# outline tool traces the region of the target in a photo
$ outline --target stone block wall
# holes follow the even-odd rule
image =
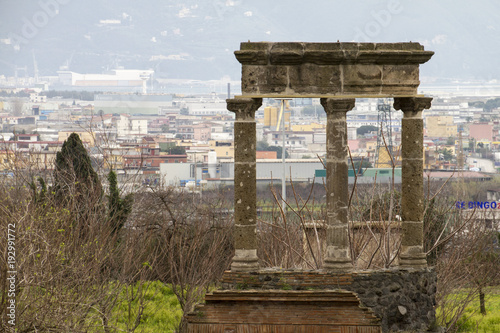
[[[361,305],[370,308],[381,321],[383,332],[396,331],[425,331],[435,324],[435,313],[436,275],[434,269],[425,269],[397,269],[370,271],[359,271],[348,273],[335,273],[320,271],[262,270],[255,272],[225,272],[222,281],[222,288],[228,290],[244,290],[248,289],[271,290],[328,290],[341,289],[355,292],[361,301]]]

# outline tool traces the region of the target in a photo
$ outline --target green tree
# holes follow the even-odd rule
[[[270,146],[267,142],[262,140],[263,141],[258,141],[256,145],[256,150],[259,151],[276,151],[277,153],[277,157],[278,159],[282,158],[282,147],[278,146]],[[285,157],[289,159],[289,155],[287,151]]]
[[[186,153],[186,151],[184,147],[180,146],[174,146],[168,149],[170,155],[185,155]]]
[[[122,198],[118,186],[116,173],[111,169],[107,177],[109,184],[108,207],[108,214],[112,229],[112,233],[116,233],[120,231],[125,223],[132,209],[133,197],[132,193],[129,194]]]
[[[491,111],[496,108],[500,107],[500,98],[495,98],[493,99],[488,99],[485,104],[483,108],[484,111]]]
[[[451,149],[444,148],[439,152],[443,155],[443,159],[446,161],[451,161],[454,157],[454,156]]]
[[[91,160],[78,134],[72,133],[63,144],[61,151],[57,153],[56,157],[54,175],[54,184],[53,191],[58,199],[65,200],[74,199],[75,203],[87,201],[81,199],[90,196],[97,198],[101,196],[102,192],[102,186],[97,174],[92,166]]]
[[[356,160],[358,161],[354,161],[351,165],[349,162],[349,169],[352,169],[353,164],[354,165],[354,169],[358,171],[359,169],[359,173],[363,173],[363,170],[367,168],[372,168],[372,164],[367,160]]]
[[[269,145],[267,142],[268,141],[260,140],[262,141],[257,141],[256,148],[257,151],[268,151]]]
[[[375,131],[375,132],[378,131],[378,127],[370,125],[362,125],[364,126],[360,126],[357,130],[357,135],[363,135],[367,133]]]
[[[278,159],[282,158],[282,147],[276,146],[269,146],[266,151],[276,151],[277,153],[277,157]],[[285,158],[289,158],[289,154],[286,150],[285,153]]]

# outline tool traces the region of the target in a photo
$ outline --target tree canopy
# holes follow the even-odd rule
[[[128,216],[132,210],[133,199],[133,195],[129,194],[122,198],[118,186],[116,173],[111,169],[107,177],[109,185],[108,206],[108,214],[110,221],[112,225],[112,231],[115,233],[119,231],[124,225]]]
[[[186,153],[186,151],[184,147],[180,146],[174,146],[169,148],[168,147],[169,154],[174,155],[185,155]]]
[[[102,187],[97,174],[92,166],[91,160],[78,134],[72,133],[63,144],[61,151],[57,153],[55,162],[54,181],[54,187],[56,194],[60,196],[75,195],[75,196],[92,194],[93,195],[100,195],[102,191]]]
[[[375,132],[378,131],[378,127],[370,125],[362,125],[364,126],[360,126],[357,130],[357,135],[363,135],[367,133],[375,131]]]

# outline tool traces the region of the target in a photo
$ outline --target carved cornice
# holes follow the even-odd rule
[[[240,50],[235,51],[235,55],[239,62],[244,65],[297,65],[305,63],[311,63],[321,65],[356,64],[356,63],[389,64],[421,64],[427,62],[435,52],[429,51],[425,51],[423,46],[418,43],[317,43],[291,42],[279,42],[275,43],[271,42],[246,42],[241,44]]]

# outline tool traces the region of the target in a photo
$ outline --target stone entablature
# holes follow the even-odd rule
[[[397,97],[416,96],[419,83],[419,65],[428,61],[435,52],[425,51],[423,46],[418,43],[314,43],[288,42],[244,42],[235,53],[237,59],[242,65],[242,93],[244,97],[331,97],[338,96],[361,97]]]

